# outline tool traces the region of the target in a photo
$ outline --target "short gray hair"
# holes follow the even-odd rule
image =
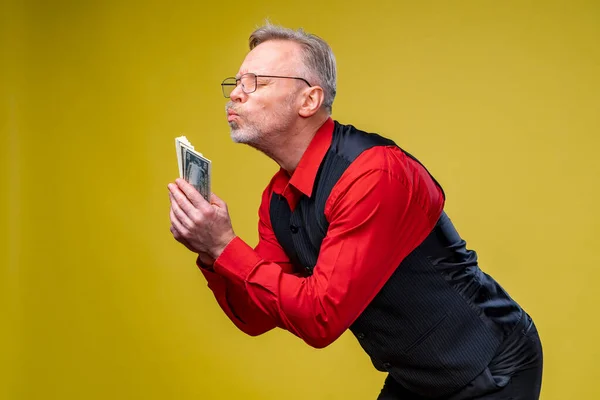
[[[304,50],[304,64],[308,71],[322,88],[324,92],[324,101],[322,106],[331,114],[332,106],[336,93],[336,61],[332,50],[328,44],[322,39],[316,35],[305,32],[302,28],[295,30],[267,23],[267,24],[255,30],[249,37],[249,46],[251,51],[260,44],[270,40],[286,40],[295,42],[301,45]],[[312,80],[310,84],[315,84]]]

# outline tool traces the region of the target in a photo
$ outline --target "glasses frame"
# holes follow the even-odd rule
[[[267,75],[260,75],[252,73],[246,73],[237,78],[233,77],[229,77],[224,79],[221,84],[223,94],[225,98],[230,98],[230,95],[226,95],[226,87],[230,87],[233,86],[230,93],[239,85],[241,84],[242,90],[245,94],[249,94],[255,92],[258,87],[258,78],[262,77],[267,78],[272,78],[293,79],[300,80],[306,83],[309,87],[313,87],[306,79],[299,77],[289,76]],[[247,91],[244,85],[241,81],[244,76],[254,76],[254,90],[250,91]],[[229,80],[235,80],[235,83],[225,83]]]

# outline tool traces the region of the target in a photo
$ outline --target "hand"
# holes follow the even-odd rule
[[[224,249],[236,236],[232,228],[231,222],[226,203],[215,195],[211,193],[211,203],[207,202],[197,190],[183,179],[179,178],[169,185],[171,207],[170,211],[171,231],[175,239],[184,245],[190,250],[199,254],[201,262],[210,261],[210,265],[218,258]]]

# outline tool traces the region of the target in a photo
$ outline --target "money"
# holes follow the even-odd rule
[[[183,166],[182,162],[183,158],[183,152],[185,148],[195,151],[194,147],[184,135],[179,137],[175,138],[176,149],[179,169],[179,176],[183,179]],[[203,156],[202,153],[197,152],[201,156]]]
[[[192,185],[206,200],[210,202],[211,186],[211,161],[203,156],[202,153],[196,151],[192,145],[185,136],[180,136],[175,139],[176,143],[176,149],[178,161],[179,173],[180,177]]]

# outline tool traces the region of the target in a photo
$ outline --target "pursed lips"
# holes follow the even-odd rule
[[[230,122],[237,117],[238,117],[238,114],[234,111],[230,109],[228,109],[227,112],[227,117],[229,122]]]

